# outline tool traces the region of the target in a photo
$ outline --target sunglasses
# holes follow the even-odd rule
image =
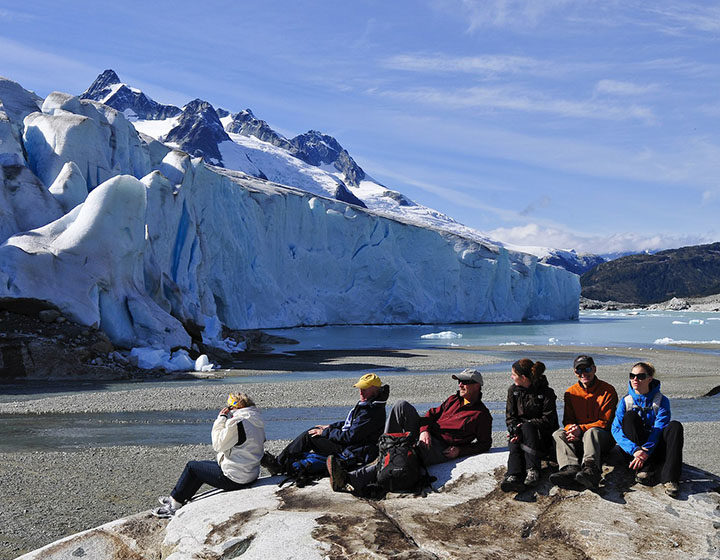
[[[591,367],[593,366],[587,366],[583,368],[579,367],[574,370],[577,375],[580,375],[584,373],[591,373],[593,368]]]
[[[468,381],[462,380],[458,380],[458,384],[466,385],[470,385],[478,383],[477,382],[472,380],[466,380]]]
[[[640,373],[636,374],[631,372],[630,374],[629,372],[629,379],[636,379],[641,381],[646,379],[649,375],[646,373]]]

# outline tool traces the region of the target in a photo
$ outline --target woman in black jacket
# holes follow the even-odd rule
[[[549,386],[545,374],[545,365],[539,361],[534,363],[528,358],[516,361],[512,366],[511,378],[513,382],[508,391],[506,407],[506,423],[508,428],[509,452],[507,472],[501,485],[502,491],[521,491],[527,487],[535,486],[539,480],[540,458],[552,448],[552,434],[558,427],[558,418],[556,408],[556,395]]]

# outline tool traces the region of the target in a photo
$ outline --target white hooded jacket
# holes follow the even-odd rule
[[[217,461],[224,475],[235,482],[242,484],[254,481],[259,475],[260,463],[263,453],[265,438],[264,424],[258,409],[254,406],[231,410],[229,418],[220,414],[213,424],[212,433],[212,449],[217,452]],[[238,444],[239,437],[238,426],[241,422],[246,438],[244,442]]]

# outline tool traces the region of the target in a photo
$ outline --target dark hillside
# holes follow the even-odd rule
[[[632,302],[642,304],[656,303],[668,300],[674,297],[699,297],[720,293],[720,242],[711,244],[686,247],[659,252],[651,255],[645,254],[632,255],[600,264],[581,276],[582,296],[595,300],[604,301]]]

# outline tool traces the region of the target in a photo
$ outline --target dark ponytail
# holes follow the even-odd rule
[[[546,369],[546,367],[544,363],[540,361],[534,362],[526,357],[517,361],[512,365],[512,369],[518,374],[526,377],[530,379],[532,384],[536,384],[537,380],[542,376]]]

